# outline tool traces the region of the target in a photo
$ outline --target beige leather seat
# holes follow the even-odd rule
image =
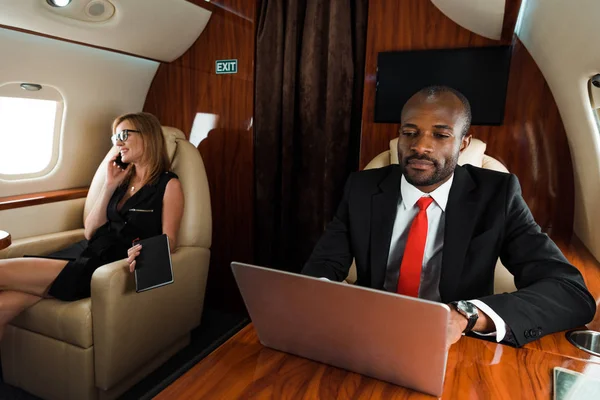
[[[509,173],[504,165],[497,160],[485,154],[486,144],[478,139],[472,139],[471,144],[460,154],[458,162],[459,165],[470,164],[479,167]],[[513,275],[505,268],[498,259],[495,270],[494,291],[496,293],[512,292],[516,290]],[[380,168],[392,164],[398,164],[398,153],[397,149],[398,137],[390,141],[390,149],[381,153],[368,163],[365,169]],[[356,268],[353,263],[346,281],[352,283],[356,282]]]
[[[75,400],[116,398],[189,343],[191,330],[200,324],[209,264],[212,227],[209,188],[202,159],[197,149],[186,140],[182,132],[173,128],[163,127],[173,171],[180,177],[185,197],[185,206],[177,251],[172,255],[174,283],[151,291],[136,293],[133,275],[129,273],[125,259],[100,267],[92,277],[91,298],[73,302],[64,302],[52,299],[43,300],[23,313],[7,327],[1,346],[2,367],[6,383],[16,386],[45,399]],[[22,239],[9,248],[13,258],[27,254],[47,254],[83,237],[83,228],[75,231],[46,235],[40,240]],[[85,205],[84,218],[90,210],[104,181],[108,154],[94,176]]]

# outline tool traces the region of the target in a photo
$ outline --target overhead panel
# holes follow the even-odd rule
[[[66,7],[53,7],[45,0],[0,0],[0,24],[36,32],[74,41],[116,50],[157,60],[169,62],[179,57],[196,41],[208,22],[211,12],[185,0],[72,0]]]
[[[505,0],[430,0],[433,4],[449,18],[462,27],[489,39],[500,40],[502,31],[505,7]]]

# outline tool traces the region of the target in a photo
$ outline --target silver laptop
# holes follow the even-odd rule
[[[439,397],[442,393],[447,357],[446,340],[450,309],[444,304],[385,292],[241,263],[232,262],[232,270],[261,343],[265,346],[385,381]]]

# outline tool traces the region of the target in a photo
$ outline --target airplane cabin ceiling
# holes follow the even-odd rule
[[[195,5],[185,0],[72,0],[68,6],[60,8],[50,6],[46,0],[0,0],[0,24],[93,45],[121,51],[157,60],[170,62],[182,55],[196,40],[204,29],[211,15],[210,11]]]
[[[459,25],[473,32],[490,39],[499,40],[501,36],[503,24],[506,0],[430,0],[433,4],[449,18]]]

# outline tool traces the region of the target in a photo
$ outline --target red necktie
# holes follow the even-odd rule
[[[421,197],[417,202],[419,210],[411,225],[408,236],[400,269],[397,292],[404,295],[418,297],[423,260],[428,228],[428,222],[426,210],[434,199],[430,197]]]

